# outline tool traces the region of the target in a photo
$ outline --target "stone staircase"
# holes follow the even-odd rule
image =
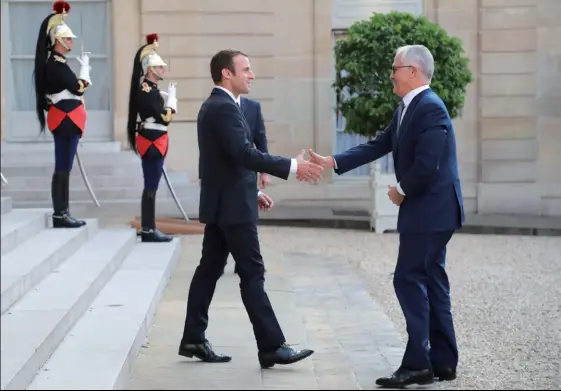
[[[87,226],[77,229],[51,229],[50,224],[50,209],[12,209],[12,198],[1,197],[1,389],[118,389],[123,387],[130,377],[132,364],[147,336],[154,312],[180,253],[180,242],[178,238],[169,243],[141,243],[133,229],[101,229],[96,219],[87,219]]]
[[[131,151],[121,149],[120,142],[84,142],[79,148],[80,156],[90,183],[101,205],[101,209],[97,208],[92,201],[81,176],[77,162],[75,160],[70,180],[70,206],[72,214],[78,217],[99,217],[100,213],[119,213],[133,216],[139,214],[143,180],[140,158]],[[3,143],[1,158],[2,172],[10,184],[2,187],[2,196],[14,199],[14,208],[51,208],[50,184],[54,165],[54,151],[52,143]],[[199,190],[197,182],[192,180],[187,173],[168,171],[173,187],[184,209],[191,215],[197,215]],[[157,215],[181,215],[163,178],[162,177],[157,198]]]

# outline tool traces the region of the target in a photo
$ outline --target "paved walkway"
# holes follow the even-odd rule
[[[310,347],[316,351],[312,358],[290,366],[278,366],[263,371],[259,366],[252,329],[239,294],[239,278],[233,272],[233,260],[229,262],[225,275],[220,279],[211,308],[207,336],[217,350],[233,356],[232,362],[224,364],[208,364],[178,356],[177,349],[181,337],[186,307],[186,299],[190,281],[200,256],[201,236],[188,236],[183,238],[182,259],[171,279],[155,317],[148,341],[138,357],[128,389],[373,389],[376,377],[388,374],[399,365],[404,347],[403,341],[391,322],[366,291],[361,278],[345,260],[329,259],[298,253],[276,253],[266,248],[262,249],[267,268],[266,288],[288,342],[298,347]]]

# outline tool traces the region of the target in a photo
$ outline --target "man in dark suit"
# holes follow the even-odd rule
[[[250,99],[243,97],[238,97],[235,102],[240,105],[243,114],[250,128],[252,137],[252,141],[258,151],[269,154],[268,149],[265,125],[259,101]],[[258,180],[258,187],[262,190],[266,188],[271,182],[270,175],[266,173],[260,173]],[[199,162],[199,182],[201,177],[201,166]],[[234,270],[234,273],[238,274],[238,267],[236,263]]]
[[[449,282],[445,269],[446,246],[456,229],[460,228],[464,220],[463,203],[457,163],[455,133],[447,110],[443,102],[429,86],[434,70],[434,60],[429,50],[420,44],[398,48],[392,69],[391,76],[395,93],[403,98],[388,127],[377,135],[375,139],[334,156],[324,157],[310,151],[311,160],[326,168],[331,167],[340,175],[353,169],[376,160],[391,152],[394,159],[397,186],[391,186],[387,194],[395,204],[400,206],[397,226],[400,237],[399,253],[393,281],[396,295],[405,316],[409,338],[400,368],[392,376],[378,379],[376,384],[386,387],[400,387],[412,384],[431,384],[434,377],[444,380],[455,380],[458,353],[451,311]]]
[[[268,368],[278,364],[290,364],[310,356],[314,351],[307,349],[298,351],[288,346],[264,288],[264,265],[260,252],[257,227],[258,207],[269,209],[273,201],[257,188],[256,172],[264,172],[286,180],[292,172],[301,180],[315,182],[321,177],[322,167],[303,159],[304,150],[294,159],[270,155],[254,148],[250,128],[237,102],[238,95],[248,93],[253,75],[247,55],[239,51],[222,50],[211,59],[210,68],[215,87],[200,109],[197,122],[201,180],[199,219],[205,226],[201,261],[195,271],[190,287],[184,331],[179,350],[180,356],[195,357],[207,362],[229,362],[231,357],[216,353],[204,335],[208,324],[208,312],[217,282],[223,272],[229,252],[238,266],[242,300],[252,323],[258,349],[258,357],[261,367]]]

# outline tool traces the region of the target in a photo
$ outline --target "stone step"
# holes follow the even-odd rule
[[[137,179],[142,181],[143,177],[142,168],[139,162],[131,162],[124,164],[96,164],[92,165],[84,161],[83,165],[88,179],[99,177],[110,177],[121,178],[124,180],[131,178]],[[35,178],[42,177],[51,180],[54,168],[54,164],[44,164],[34,165],[23,164],[19,165],[2,165],[2,172],[8,181],[8,185],[3,185],[2,188],[12,188],[19,178]],[[172,182],[187,182],[199,185],[197,179],[188,175],[186,172],[173,172],[168,170],[168,174]],[[70,176],[72,180],[76,179],[82,181],[81,173],[77,164],[75,162]]]
[[[53,153],[54,144],[50,136],[43,141],[33,142],[2,142],[0,146],[2,149],[2,156],[6,155],[28,153]],[[114,153],[116,154],[128,151],[122,151],[121,144],[119,141],[108,141],[104,142],[90,141],[85,141],[80,143],[80,152],[89,153]]]
[[[141,165],[137,162],[132,162],[121,164],[104,164],[102,161],[97,164],[87,164],[85,161],[83,165],[88,177],[102,175],[129,176],[140,176],[142,179],[142,170]],[[9,182],[11,182],[11,178],[18,177],[43,176],[51,177],[55,166],[51,163],[47,164],[33,164],[33,162],[29,164],[2,165],[2,172]],[[72,176],[76,175],[81,176],[77,163],[73,163]]]
[[[140,214],[141,202],[141,191],[136,198],[120,199],[100,200],[100,209],[90,199],[84,200],[75,200],[70,202],[70,210],[73,216],[82,218],[93,217],[97,218],[100,214],[105,215],[109,214],[128,215],[132,217]],[[181,217],[180,212],[174,201],[171,197],[158,197],[156,199],[156,214],[159,216],[168,216]],[[187,197],[178,195],[181,204],[186,213],[190,216],[198,216],[199,208],[199,193]],[[15,202],[14,205],[19,208],[50,208],[52,202],[46,199],[42,201],[33,201]]]
[[[140,157],[131,152],[125,152],[109,154],[105,153],[83,153],[79,150],[80,157],[84,165],[99,165],[122,164],[141,164]],[[8,155],[2,154],[1,161],[2,166],[31,165],[54,165],[54,151],[47,154],[39,153],[25,153]]]
[[[38,232],[46,227],[47,210],[25,209],[27,210],[14,210],[2,216],[1,223],[1,231],[0,244],[2,257],[22,243],[38,233]]]
[[[87,312],[76,324],[27,389],[47,390],[62,389],[96,389],[100,390],[123,389],[131,376],[132,364],[146,339],[157,304],[160,300],[164,289],[179,258],[180,248],[179,238],[169,243],[137,243],[121,267],[98,295]]]
[[[124,175],[120,176],[106,175],[91,176],[88,172],[88,179],[93,189],[105,187],[126,187],[143,188],[143,179],[142,175]],[[45,189],[50,189],[52,179],[52,175],[47,175],[43,176],[17,176],[10,178],[9,186],[6,186],[2,191],[18,189],[40,188]],[[73,187],[81,187],[85,186],[78,170],[77,170],[71,174],[70,185]]]
[[[12,199],[8,197],[1,197],[1,214],[3,215],[11,212],[12,210]]]
[[[97,220],[89,219],[86,226],[76,229],[45,229],[29,239],[2,257],[1,272],[1,310],[2,314],[48,275],[70,256],[76,252],[82,245],[98,232]]]
[[[2,345],[1,358],[1,389],[25,389],[33,380],[37,373],[61,343],[101,290],[121,265],[134,246],[136,239],[134,229],[118,229],[116,230],[103,230],[79,249],[63,263],[1,316],[1,341]],[[81,366],[80,360],[76,360],[71,365]]]
[[[90,171],[86,169],[87,176],[90,183],[94,189],[102,187],[129,187],[142,188],[144,183],[143,176],[141,171],[125,172],[120,175],[108,174],[93,175]],[[9,184],[2,187],[2,192],[17,189],[42,188],[50,189],[52,178],[52,169],[49,174],[43,175],[23,175],[10,177]],[[167,172],[173,186],[194,186],[198,188],[198,183],[192,180],[188,174],[184,172]],[[71,172],[70,179],[70,187],[81,187],[85,185],[79,169],[77,168]],[[160,183],[165,186],[163,177]]]
[[[50,188],[12,189],[4,188],[2,195],[11,197],[14,201],[14,206],[20,207],[22,202],[33,202],[42,201],[51,202],[51,195]],[[122,199],[136,199],[140,200],[142,193],[142,185],[134,187],[103,187],[93,188],[92,184],[93,191],[101,204],[101,200]],[[69,197],[71,202],[78,201],[87,201],[91,200],[89,192],[85,186],[75,183],[70,189]],[[178,197],[184,197],[195,192],[198,194],[198,186],[192,185],[182,185],[172,184]],[[171,193],[165,183],[161,183],[157,195],[158,198],[172,198]]]

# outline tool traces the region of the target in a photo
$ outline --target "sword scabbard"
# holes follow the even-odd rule
[[[180,202],[174,190],[164,165],[163,170],[163,175],[166,182],[169,190],[178,208],[183,216],[183,217],[187,223],[191,221],[190,220],[187,215]]]

